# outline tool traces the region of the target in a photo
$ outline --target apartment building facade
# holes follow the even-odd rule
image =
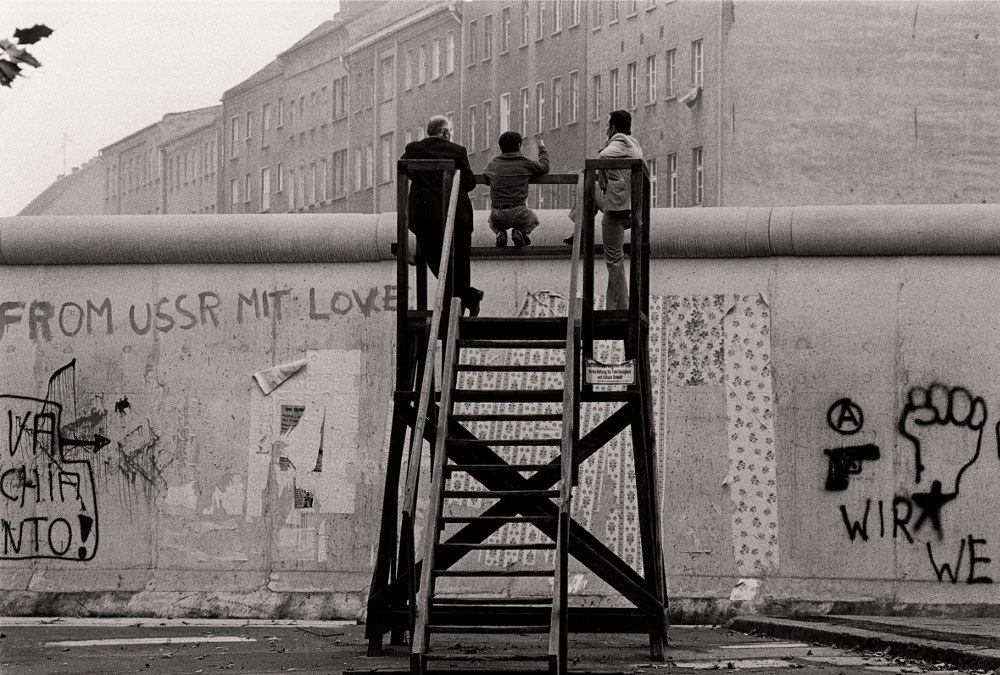
[[[608,111],[628,108],[653,177],[655,207],[988,202],[1000,200],[992,168],[1000,127],[994,112],[1000,103],[1000,43],[991,27],[1000,23],[1000,6],[990,2],[936,3],[919,10],[916,2],[746,2],[730,0],[430,0],[399,2],[342,0],[340,12],[276,58],[261,71],[223,94],[216,153],[216,203],[169,189],[183,169],[183,149],[171,167],[165,140],[210,124],[211,109],[173,115],[103,149],[105,213],[213,212],[382,212],[396,209],[395,162],[408,142],[421,138],[430,115],[448,114],[478,173],[498,151],[495,139],[508,128],[526,135],[525,153],[534,156],[534,136],[545,136],[555,173],[576,170],[604,144]],[[576,192],[547,185],[531,192],[531,207],[567,208]],[[471,194],[477,209],[488,207],[488,190],[480,188]],[[185,187],[202,195],[211,171]]]
[[[215,179],[208,174],[196,175],[218,143],[218,120],[221,106],[212,107],[165,115],[162,120],[146,127],[102,149],[99,155],[105,167],[103,185],[105,214],[150,214],[203,212],[216,203],[214,193]]]

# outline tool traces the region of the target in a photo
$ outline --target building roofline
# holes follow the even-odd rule
[[[349,56],[376,43],[382,39],[403,29],[444,11],[454,11],[456,7],[456,0],[446,0],[438,4],[427,7],[394,22],[359,41],[344,52],[345,56]]]

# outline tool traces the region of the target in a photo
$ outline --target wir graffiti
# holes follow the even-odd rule
[[[380,312],[396,310],[396,286],[386,285],[366,289],[328,290],[309,289],[303,298],[293,288],[261,289],[225,294],[210,290],[161,297],[151,301],[115,304],[109,297],[76,301],[12,300],[0,302],[0,341],[26,337],[35,342],[86,335],[130,332],[140,336],[204,328],[217,328],[228,321],[240,324],[258,320],[281,321],[293,313],[306,314],[312,320],[325,321],[354,314],[367,319]]]

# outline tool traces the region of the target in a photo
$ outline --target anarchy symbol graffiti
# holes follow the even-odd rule
[[[861,430],[864,421],[862,411],[860,407],[848,398],[842,398],[833,403],[828,412],[827,417],[828,423],[832,429],[843,435],[851,435],[856,433]]]

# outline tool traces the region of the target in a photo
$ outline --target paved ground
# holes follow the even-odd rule
[[[136,619],[4,619],[0,619],[0,674],[13,675],[152,673],[163,675],[233,671],[253,674],[399,672],[406,669],[409,655],[405,647],[387,647],[382,658],[365,657],[364,627],[340,622],[245,621]],[[818,675],[869,675],[873,673],[956,673],[956,661],[935,658],[944,654],[962,660],[968,669],[1000,669],[1000,619],[888,619],[876,617],[829,617],[805,622],[753,617],[733,622],[754,635],[724,627],[672,626],[666,662],[653,664],[648,658],[648,643],[640,636],[574,635],[571,641],[572,671],[600,673],[680,673],[707,670],[735,670],[769,673],[790,669]],[[501,635],[473,641],[457,635],[437,642],[441,655],[478,657],[481,664],[495,666],[501,657],[545,648],[533,637]],[[851,650],[860,645],[882,652]],[[928,661],[913,660],[920,649]]]

